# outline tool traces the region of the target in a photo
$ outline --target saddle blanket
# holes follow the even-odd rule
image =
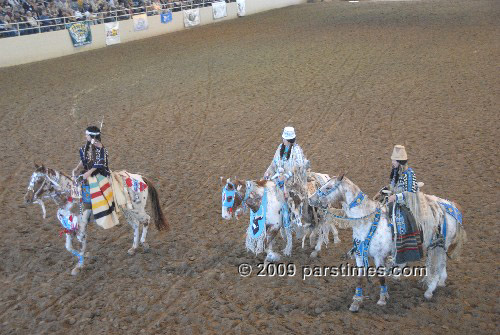
[[[115,204],[113,198],[113,191],[109,179],[101,175],[97,174],[96,176],[91,176],[88,178],[90,189],[92,206],[92,210],[96,223],[104,229],[108,229],[119,224],[119,220],[115,211]]]

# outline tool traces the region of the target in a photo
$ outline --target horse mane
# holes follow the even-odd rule
[[[256,185],[259,187],[266,187],[268,180],[262,179],[260,180],[256,180]]]
[[[51,176],[53,176],[57,174],[58,171],[61,177],[62,176],[63,176],[69,179],[72,179],[69,175],[64,172],[56,170],[52,168],[47,167],[43,164],[40,165],[36,164],[35,163],[36,171],[42,171],[47,174]]]

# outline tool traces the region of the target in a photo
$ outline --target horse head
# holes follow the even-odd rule
[[[327,182],[314,193],[309,199],[309,204],[314,207],[320,207],[324,209],[328,208],[330,204],[335,203],[340,201],[343,196],[343,192],[341,192],[340,187],[344,181],[344,175],[331,179]]]
[[[222,218],[226,220],[230,220],[234,214],[237,219],[242,213],[242,208],[244,196],[241,195],[240,192],[244,192],[243,188],[247,189],[246,188],[246,183],[238,180],[230,181],[232,179],[228,178],[222,190]]]
[[[24,199],[26,204],[33,203],[39,203],[43,198],[56,196],[67,191],[62,188],[69,186],[65,184],[71,183],[71,178],[64,175],[53,169],[45,167],[44,165],[39,165],[35,163],[35,170],[32,174],[30,180]]]
[[[34,163],[35,169],[31,176],[27,190],[27,191],[24,197],[25,204],[33,203],[44,193],[48,191],[49,183],[47,183],[46,175],[47,171],[46,167]]]

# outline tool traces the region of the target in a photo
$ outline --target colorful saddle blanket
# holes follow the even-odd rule
[[[95,176],[91,176],[88,178],[90,189],[90,194],[94,218],[97,224],[105,229],[113,227],[119,224],[119,220],[115,211],[115,203],[114,203],[112,187],[108,178],[98,174]]]

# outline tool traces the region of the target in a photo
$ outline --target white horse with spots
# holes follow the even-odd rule
[[[55,170],[41,166],[35,164],[35,170],[31,177],[27,192],[24,198],[26,203],[37,203],[42,207],[43,218],[47,217],[44,200],[52,200],[58,208],[57,217],[63,226],[66,237],[66,249],[78,258],[78,263],[71,272],[75,276],[83,266],[86,247],[86,228],[92,213],[92,209],[84,209],[80,202],[80,198],[75,197],[74,190],[74,183],[72,178]],[[125,178],[120,175],[119,178],[123,178],[123,192],[131,201],[124,206],[120,206],[126,220],[134,230],[133,246],[128,251],[132,256],[138,247],[140,225],[143,225],[140,241],[145,250],[149,249],[146,239],[150,218],[145,209],[148,197],[150,195],[153,212],[153,220],[158,230],[167,229],[168,225],[160,207],[158,195],[156,190],[149,180],[138,175],[131,175],[135,178],[140,178],[137,182],[144,182],[147,187],[140,190],[128,185]],[[81,244],[80,251],[75,250],[72,245],[72,240],[75,236]]]
[[[372,257],[377,268],[386,265],[386,258],[393,256],[396,252],[393,237],[394,226],[389,219],[387,208],[381,208],[380,204],[365,197],[356,206],[350,206],[362,191],[347,178],[342,176],[331,180],[319,189],[309,200],[311,205],[327,208],[330,203],[340,201],[347,219],[351,219],[353,231],[353,240],[361,241],[355,253],[356,264],[359,268],[367,265],[368,257]],[[437,286],[444,286],[447,277],[446,268],[446,257],[449,252],[452,258],[458,255],[462,246],[466,239],[466,235],[461,222],[461,214],[455,203],[434,196],[422,194],[426,206],[431,219],[419,224],[419,229],[423,231],[423,248],[427,255],[426,263],[427,269],[427,276],[423,279],[427,285],[427,289],[424,295],[426,299],[431,299]],[[359,276],[358,285],[350,310],[354,312],[358,311],[363,300],[362,291],[363,277]],[[377,304],[384,306],[388,297],[384,274],[377,271],[381,286],[380,297]],[[442,232],[446,232],[444,238]]]
[[[290,256],[292,251],[292,232],[296,232],[298,236],[302,238],[302,247],[304,247],[304,241],[308,236],[311,246],[316,237],[316,246],[310,257],[316,257],[320,251],[322,244],[328,245],[330,231],[334,236],[334,243],[340,242],[335,225],[324,216],[322,211],[318,211],[306,203],[306,210],[302,216],[302,226],[298,226],[294,223],[298,212],[298,195],[290,190],[287,200],[291,219],[289,224],[286,228],[283,219],[283,205],[285,201],[283,192],[277,187],[275,182],[267,180],[253,181],[245,181],[228,179],[222,191],[222,219],[229,220],[234,216],[237,220],[249,207],[254,213],[258,210],[264,198],[264,193],[267,193],[267,202],[264,238],[256,245],[251,243],[248,237],[249,231],[247,231],[247,249],[257,254],[266,251],[266,261],[275,262],[280,259],[279,254],[273,251],[273,241],[279,230],[282,236],[287,241],[283,252],[286,256]]]

